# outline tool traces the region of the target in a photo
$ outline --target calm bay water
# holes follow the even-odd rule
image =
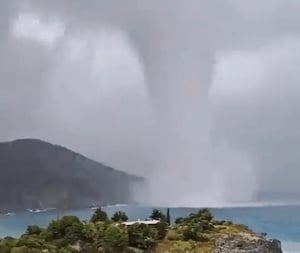
[[[267,233],[269,237],[276,238],[282,241],[284,251],[291,253],[300,253],[300,206],[282,206],[278,207],[255,207],[233,208],[219,208],[211,209],[216,218],[221,219],[230,220],[239,223],[245,224],[257,232],[263,232]],[[38,213],[23,212],[10,216],[0,216],[0,237],[11,236],[20,236],[26,229],[27,225],[34,225],[45,226],[52,220],[65,215],[75,215],[81,218],[82,220],[89,219],[94,211],[89,209],[84,209],[80,210],[69,211],[63,212],[55,210]],[[115,206],[103,208],[111,215],[116,211],[121,210],[126,212],[130,220],[144,219],[148,217],[153,208],[148,207],[128,206]],[[198,210],[193,208],[172,208],[170,209],[172,220]],[[162,211],[167,210],[162,208]]]

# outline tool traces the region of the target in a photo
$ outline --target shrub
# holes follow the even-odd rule
[[[0,252],[3,253],[10,253],[11,249],[16,245],[17,242],[18,241],[12,238],[8,238],[7,236],[7,238],[0,240]]]
[[[204,231],[202,226],[200,225],[202,224],[191,224],[193,225],[186,226],[183,232],[183,239],[186,241],[191,240],[195,241],[199,241],[203,242],[207,241],[207,237],[204,235],[203,236],[203,231]]]
[[[22,236],[18,241],[16,245],[17,247],[24,246],[28,247],[29,248],[36,248],[38,249],[42,247],[45,243],[46,242],[42,239],[30,236]]]
[[[213,220],[213,216],[209,210],[207,209],[202,209],[197,212],[198,213],[194,213],[190,214],[187,218],[184,218],[182,222],[184,223],[197,222],[204,221],[211,222]]]
[[[167,239],[171,241],[175,241],[182,240],[182,236],[180,235],[181,234],[173,230],[170,230],[167,236]]]
[[[148,250],[152,249],[156,246],[156,242],[155,240],[157,237],[157,233],[156,229],[151,228],[144,224],[138,224],[138,223],[128,227],[127,231],[128,231],[129,242],[129,246],[144,250]]]
[[[183,238],[185,241],[192,240],[197,241],[198,239],[198,235],[199,231],[197,231],[197,229],[191,226],[188,226],[184,229],[183,234]]]
[[[105,250],[105,252],[109,252],[113,253],[118,252],[123,252],[126,248],[128,245],[128,235],[125,229],[115,225],[111,225],[105,230],[103,238],[103,243],[102,245]]]
[[[94,223],[86,223],[83,225],[82,232],[83,240],[89,242],[93,242],[97,236],[97,229]]]
[[[164,239],[167,233],[168,229],[168,224],[165,222],[160,222],[156,224],[155,227],[157,230],[157,235],[158,235],[157,239],[161,240]]]
[[[42,233],[43,229],[38,226],[34,225],[30,225],[32,226],[28,226],[26,232],[27,235],[38,235]]]
[[[172,247],[165,253],[191,253],[196,252],[196,246],[195,244],[191,242],[187,242],[179,241],[172,245]]]
[[[212,223],[214,225],[219,225],[219,226],[224,224],[226,221],[222,220],[213,220]]]
[[[212,222],[213,216],[209,209],[201,209],[203,210],[199,210],[197,214],[197,216],[201,217],[202,220],[205,220],[210,222],[211,220]]]
[[[176,218],[175,223],[176,224],[180,224],[184,222],[184,218],[182,217],[178,217],[180,218]]]

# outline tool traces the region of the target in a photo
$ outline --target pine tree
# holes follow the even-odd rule
[[[167,208],[167,213],[166,220],[169,225],[171,224],[170,210],[171,209]]]
[[[107,221],[108,219],[107,213],[100,208],[98,208],[93,215],[90,221],[94,223],[101,221],[104,222],[102,221]]]

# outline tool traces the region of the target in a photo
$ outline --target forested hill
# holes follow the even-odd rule
[[[141,178],[119,171],[87,158],[66,148],[35,139],[22,139],[16,141],[0,143],[0,210],[18,210],[26,208],[46,208],[50,207],[63,208],[73,208],[82,207],[94,204],[106,204],[129,203],[132,201],[131,194],[131,188],[136,181],[142,180]]]

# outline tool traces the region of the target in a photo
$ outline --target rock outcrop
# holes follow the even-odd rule
[[[227,235],[220,238],[216,241],[215,246],[214,253],[282,253],[281,245],[280,241],[276,240],[269,240],[262,236],[245,234],[246,235]]]

